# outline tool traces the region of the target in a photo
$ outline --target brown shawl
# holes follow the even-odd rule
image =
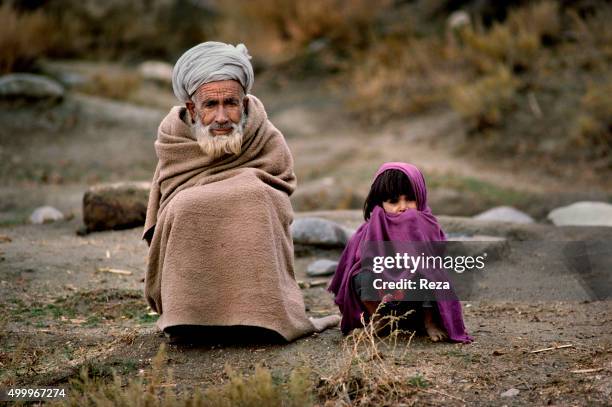
[[[248,114],[240,156],[228,155],[212,160],[203,153],[185,121],[186,108],[174,107],[159,126],[155,148],[159,160],[152,183],[143,237],[150,244],[148,267],[145,280],[145,295],[151,307],[161,315],[158,321],[159,329],[177,325],[207,325],[218,326],[241,325],[264,327],[276,331],[289,341],[314,331],[314,326],[306,316],[302,295],[294,277],[293,264],[293,245],[289,227],[294,217],[289,198],[296,185],[292,156],[282,134],[269,122],[263,104],[253,95],[249,95]]]

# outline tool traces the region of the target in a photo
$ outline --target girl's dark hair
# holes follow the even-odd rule
[[[381,173],[374,181],[364,204],[364,219],[367,221],[370,217],[371,213],[376,206],[382,206],[383,201],[392,200],[397,200],[400,195],[405,195],[408,200],[416,201],[415,193],[412,185],[407,175],[399,169],[388,169]]]

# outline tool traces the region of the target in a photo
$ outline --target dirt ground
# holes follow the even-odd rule
[[[156,127],[166,112],[156,108],[137,106],[74,95],[79,108],[77,124],[58,131],[35,130],[1,134],[0,177],[0,385],[64,385],[85,366],[101,377],[109,377],[113,369],[124,379],[143,375],[165,338],[154,327],[156,316],[150,314],[142,295],[147,246],[140,238],[141,229],[103,232],[79,237],[75,232],[81,225],[81,198],[87,185],[100,181],[149,179],[156,163],[153,148]],[[463,302],[466,326],[476,341],[469,345],[432,343],[423,337],[399,341],[407,350],[400,362],[407,386],[414,389],[402,403],[408,405],[609,405],[612,395],[612,304],[611,300],[551,301],[519,301],[511,289],[505,298]],[[392,160],[412,161],[424,169],[430,181],[436,215],[470,215],[496,203],[514,203],[541,220],[550,207],[586,197],[607,199],[612,191],[610,177],[574,171],[557,176],[513,163],[466,158],[454,153],[452,143],[462,137],[457,118],[448,113],[411,119],[375,130],[362,129],[356,121],[337,116],[337,107],[324,91],[285,93],[263,88],[261,94],[275,124],[284,132],[295,157],[297,177],[305,183],[330,175],[363,192],[378,164]],[[340,361],[343,336],[337,328],[287,344],[207,344],[168,347],[168,363],[178,392],[226,381],[225,365],[249,373],[258,365],[267,366],[281,382],[296,366],[309,366],[322,381],[333,375]],[[514,241],[612,240],[611,228],[557,228],[547,224],[516,226],[473,221],[467,218],[440,216],[447,233],[502,236]],[[315,316],[338,312],[330,296],[322,286],[303,289],[308,315]],[[54,224],[30,225],[22,223],[34,207],[51,204],[70,216],[68,220]],[[349,228],[360,223],[359,211],[336,211],[314,214],[336,220]],[[339,258],[339,250],[295,258],[297,279],[307,281],[304,268],[316,257]],[[508,398],[500,395],[513,387],[519,394]],[[520,270],[518,265],[508,265],[524,274],[540,270]],[[531,351],[557,346],[562,347],[535,353]],[[107,269],[128,271],[120,275]],[[444,139],[439,134],[455,132]]]
[[[114,369],[124,377],[136,377],[149,367],[151,359],[166,340],[156,329],[142,296],[147,246],[139,239],[140,229],[103,232],[82,237],[75,234],[80,222],[76,220],[43,226],[25,225],[1,229],[12,241],[0,244],[2,255],[1,306],[4,325],[0,357],[3,385],[14,384],[60,385],[75,377],[84,365],[104,376]],[[555,405],[604,405],[609,402],[612,377],[611,341],[612,336],[611,301],[557,301],[515,302],[510,291],[505,300],[463,302],[466,325],[476,341],[470,345],[430,343],[424,336],[399,343],[409,348],[402,360],[408,378],[422,377],[426,386],[417,388],[406,404]],[[342,334],[337,328],[285,345],[273,344],[209,343],[194,345],[171,345],[168,349],[169,365],[179,391],[223,383],[226,365],[248,373],[257,365],[266,366],[278,377],[286,377],[296,366],[311,366],[321,378],[333,374],[343,342]],[[550,225],[523,229],[528,237],[580,239],[590,236],[595,239],[611,239],[612,232],[602,228],[572,228],[560,231]],[[489,232],[496,230],[503,236],[511,236],[518,228],[458,218],[444,218],[443,223],[448,231]],[[337,312],[330,295],[321,287],[303,289],[309,315],[316,316]],[[350,228],[358,218],[358,211],[330,212],[313,214],[335,219]],[[296,278],[306,281],[305,268],[314,256],[296,258]],[[501,398],[500,394],[514,387],[521,392],[511,399]],[[105,268],[129,271],[129,275],[104,272]],[[329,251],[315,256],[334,258],[339,252]],[[567,347],[536,353],[531,351],[555,346]]]

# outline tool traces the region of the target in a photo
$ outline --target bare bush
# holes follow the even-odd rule
[[[29,13],[22,13],[15,10],[12,6],[10,2],[6,2],[0,8],[0,74],[3,74],[16,71],[26,71],[31,70],[36,60],[49,49],[51,43],[50,36],[51,26],[47,17],[40,11]]]

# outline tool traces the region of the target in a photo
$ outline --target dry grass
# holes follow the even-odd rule
[[[476,19],[468,24],[442,33],[419,36],[410,33],[411,28],[406,28],[403,36],[380,36],[353,61],[357,62],[350,71],[348,106],[362,122],[373,124],[432,109],[450,107],[463,118],[470,142],[470,148],[509,154],[543,154],[554,160],[593,160],[597,166],[609,167],[610,145],[609,99],[605,80],[612,58],[612,30],[607,22],[612,18],[612,6],[603,5],[590,14],[580,15],[572,7],[562,10],[558,2],[545,0],[510,9],[507,18],[486,27]]]
[[[49,20],[43,13],[39,11],[31,13],[18,13],[12,6],[10,2],[5,2],[0,8],[0,74],[4,74],[15,71],[26,71],[32,68],[37,58],[42,54],[47,51],[51,44],[51,25]]]
[[[293,406],[297,407],[313,405],[313,384],[310,378],[310,371],[306,369],[297,369],[292,372],[286,383],[279,383],[273,379],[271,371],[258,365],[252,375],[243,375],[230,368],[226,368],[227,383],[204,389],[180,389],[174,381],[172,372],[167,366],[168,357],[163,343],[157,354],[152,360],[150,369],[141,377],[124,380],[117,373],[113,374],[112,380],[93,376],[89,370],[82,369],[79,377],[71,381],[69,391],[70,398],[61,404],[75,407],[92,406],[126,406],[159,406],[222,407],[239,406],[248,407],[271,406]]]
[[[308,1],[268,0],[254,2],[245,0],[225,4],[222,10],[224,18],[219,25],[220,37],[233,42],[246,42],[252,54],[272,64],[294,59],[306,53],[318,53],[322,51],[329,51],[326,56],[319,55],[320,60],[340,53],[345,55],[369,43],[372,37],[374,25],[381,13],[387,9],[391,2],[387,0],[312,0]]]
[[[479,73],[497,71],[500,64],[505,66],[514,71],[532,68],[537,62],[542,52],[543,43],[555,41],[559,36],[561,27],[558,3],[554,1],[544,1],[528,5],[525,7],[512,10],[506,20],[502,23],[496,23],[489,29],[485,29],[481,26],[468,26],[460,32],[460,37],[463,43],[462,51],[472,67],[476,69]]]
[[[420,374],[409,367],[409,351],[414,332],[402,331],[399,326],[400,319],[405,316],[386,315],[384,316],[375,316],[367,323],[362,319],[364,328],[355,330],[344,340],[342,352],[334,372],[331,376],[323,378],[319,390],[319,398],[323,400],[333,400],[339,405],[363,406],[378,405],[393,405],[404,403],[418,392],[429,386],[429,382]],[[381,331],[388,335],[381,336]]]
[[[584,95],[581,100],[581,111],[578,117],[577,124],[577,128],[574,137],[577,146],[588,149],[592,155],[591,157],[596,160],[597,167],[612,167],[612,81],[608,77],[608,81],[603,84],[591,84]]]
[[[605,85],[612,58],[612,6],[603,3],[585,13],[580,4],[566,4],[550,0],[525,2],[523,6],[510,8],[504,19],[485,26],[478,15],[472,15],[472,21],[460,27],[444,29],[444,13],[453,9],[448,2],[393,2],[389,0],[315,0],[294,2],[287,0],[240,1],[219,3],[217,17],[207,15],[203,7],[178,1],[159,1],[107,2],[96,7],[74,0],[47,2],[37,13],[16,13],[7,2],[0,9],[0,73],[30,67],[38,56],[139,59],[156,56],[173,60],[187,47],[206,39],[246,43],[253,56],[256,70],[270,68],[271,77],[281,86],[288,76],[341,74],[334,78],[346,95],[347,107],[363,124],[375,124],[438,108],[451,108],[463,117],[470,139],[470,147],[495,148],[506,154],[526,153],[545,154],[549,160],[594,160],[604,166],[611,152],[609,122],[600,111],[608,107],[604,94],[596,89]],[[141,79],[135,72],[109,70],[95,76],[86,87],[85,92],[106,97],[131,101],[142,100]]]
[[[440,104],[446,96],[451,85],[457,80],[458,76],[446,54],[447,50],[441,40],[436,38],[429,38],[418,40],[390,40],[382,42],[355,58],[364,62],[352,69],[351,78],[354,92],[348,100],[348,108],[357,113],[364,122],[379,123],[393,117],[422,112]]]
[[[498,126],[502,121],[506,112],[512,107],[516,99],[517,87],[519,83],[518,79],[504,66],[499,66],[497,71],[487,75],[471,83],[457,85],[452,90],[450,101],[452,106],[465,120],[469,129],[482,131],[490,127]]]
[[[172,372],[167,365],[168,358],[163,343],[148,369],[140,377],[124,379],[117,373],[112,373],[112,381],[86,368],[82,369],[79,377],[70,381],[69,392],[70,398],[62,405],[77,406],[210,406],[220,407],[241,406],[247,407],[272,406],[312,406],[319,402],[336,405],[391,405],[404,402],[418,392],[440,393],[428,388],[431,384],[423,375],[409,368],[409,348],[414,333],[399,330],[399,316],[390,315],[376,318],[364,324],[365,328],[356,330],[344,340],[342,352],[331,374],[323,377],[322,373],[303,366],[294,369],[288,378],[273,377],[269,369],[257,365],[252,375],[244,375],[226,366],[226,383],[206,388],[182,388],[174,381]],[[380,331],[391,332],[386,336],[379,336]]]
[[[94,73],[80,90],[86,93],[106,98],[121,100],[129,100],[132,95],[139,89],[143,81],[140,75],[132,70],[116,68]]]

